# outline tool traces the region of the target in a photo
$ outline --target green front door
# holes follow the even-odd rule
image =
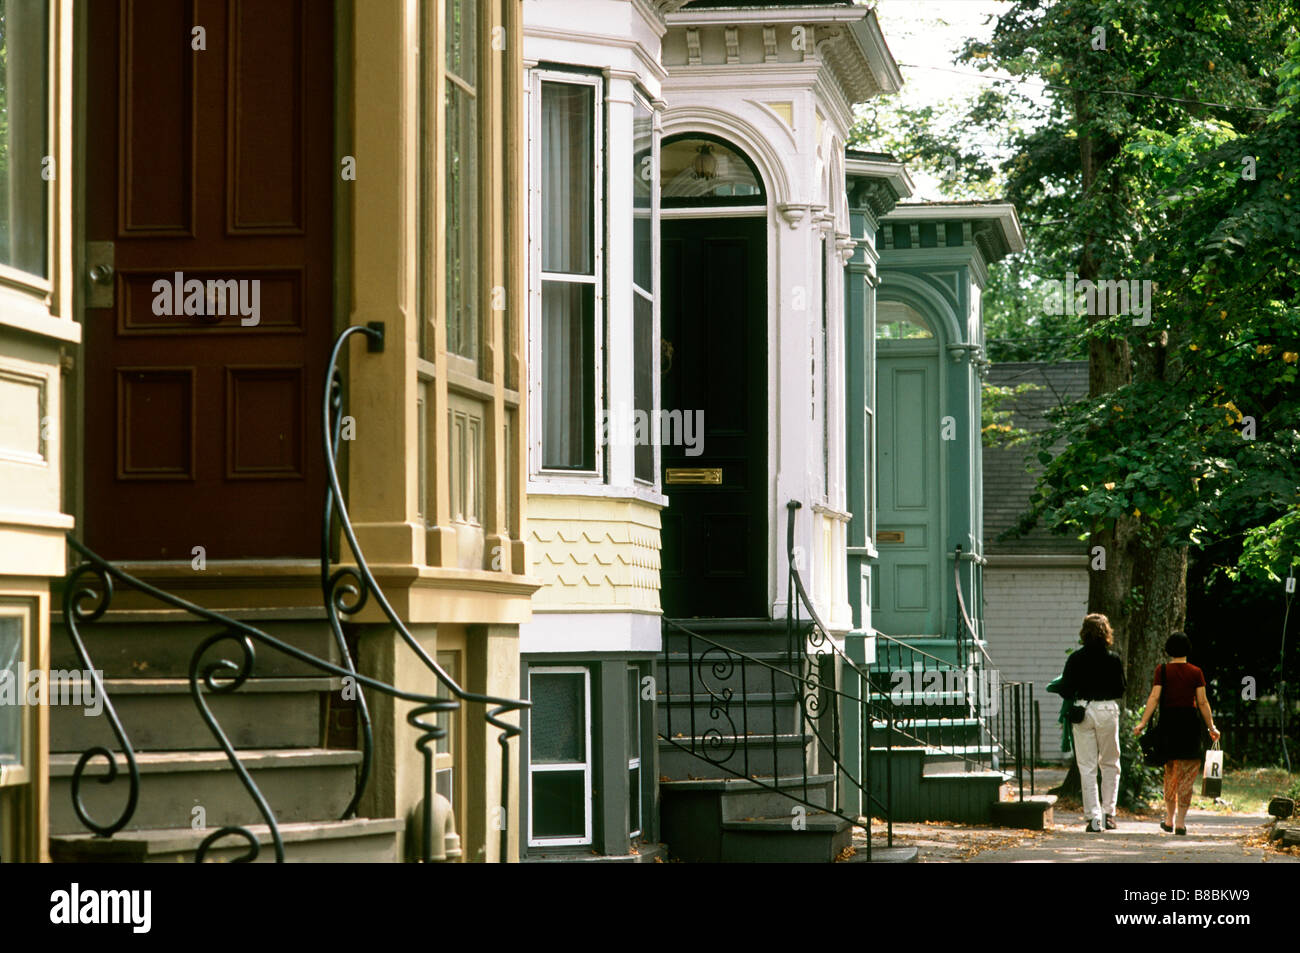
[[[767,445],[765,245],[766,217],[740,217],[723,219],[669,219],[662,224],[662,334],[661,353],[663,486],[670,503],[662,516],[662,607],[668,617],[766,617],[767,535]],[[672,439],[674,432],[696,440]]]
[[[937,343],[929,341],[878,341],[878,498],[877,527],[878,569],[873,572],[872,624],[883,633],[897,636],[940,635],[942,622],[943,553],[940,536],[942,531],[942,498],[941,421],[939,411],[939,361]]]

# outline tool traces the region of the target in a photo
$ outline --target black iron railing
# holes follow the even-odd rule
[[[863,732],[858,764],[847,763],[840,755],[840,714],[846,707],[863,713],[864,725],[876,719],[890,721],[887,705],[871,705],[869,700],[840,689],[823,675],[819,657],[806,653],[789,653],[783,666],[721,644],[670,619],[663,623],[675,638],[665,639],[665,730],[659,735],[664,741],[705,761],[718,770],[776,792],[808,808],[838,816],[865,832],[867,859],[871,859],[873,815],[887,821],[887,844],[893,843],[889,786],[884,800],[870,792],[870,733]],[[782,697],[789,696],[794,710],[794,730],[782,733],[778,720]],[[781,749],[793,751],[799,762],[793,769]],[[674,680],[673,667],[684,659],[687,669]],[[845,787],[856,793],[852,806],[843,802]],[[686,719],[673,714],[681,708],[687,711]],[[707,712],[708,718],[697,716],[697,708]]]
[[[997,672],[966,611],[960,580],[961,546],[954,553],[954,590],[959,612],[953,659],[947,659],[875,630],[875,662],[860,673],[869,683],[873,697],[888,699],[893,722],[887,734],[899,747],[924,747],[962,764],[967,771],[1000,770],[1010,755],[998,739],[1003,736],[994,725],[1003,700]],[[791,525],[798,503],[790,503]],[[801,599],[807,598],[801,583],[796,588]]]
[[[1025,793],[1025,780],[1027,771],[1030,796],[1036,793],[1035,768],[1040,758],[1041,744],[1040,713],[1039,704],[1034,695],[1034,683],[1020,681],[1004,681],[999,686],[999,704],[993,719],[993,735],[998,741],[1003,769],[1015,777],[1019,800],[1023,801]]]
[[[105,746],[93,746],[82,753],[73,771],[71,787],[74,812],[83,825],[98,837],[111,837],[129,824],[140,797],[140,772],[130,740],[86,648],[81,630],[108,612],[117,582],[220,628],[192,653],[189,668],[190,689],[197,709],[269,828],[277,862],[284,861],[284,845],[274,813],[205,700],[208,694],[232,695],[254,675],[258,645],[280,652],[321,671],[352,680],[356,686],[362,755],[353,794],[341,818],[353,818],[370,776],[373,760],[373,738],[364,688],[415,704],[406,721],[421,733],[415,744],[423,759],[423,790],[420,856],[425,863],[434,860],[434,745],[449,732],[435,719],[470,702],[487,706],[484,719],[499,732],[502,811],[509,804],[510,742],[522,730],[504,718],[529,706],[529,702],[466,691],[427,653],[398,616],[372,574],[353,530],[337,471],[343,404],[343,379],[337,365],[346,342],[354,335],[366,335],[370,351],[383,351],[383,324],[346,328],[335,341],[328,364],[322,414],[328,488],[322,517],[320,581],[328,623],[340,651],[341,665],[329,662],[241,621],[201,607],[132,576],[103,559],[69,535],[68,543],[85,560],[68,572],[63,591],[63,617],[77,656],[90,676],[121,751],[129,787],[125,805],[115,819],[104,823],[91,817],[83,802],[81,788],[87,763],[98,757],[107,763],[107,773],[96,780],[111,785],[121,772],[116,754]],[[356,615],[372,598],[403,641],[451,697],[405,691],[358,671],[344,637],[342,619]],[[234,862],[253,861],[260,851],[259,839],[244,825],[230,825],[206,835],[195,854],[200,863],[219,840],[240,837],[248,847]],[[336,520],[355,562],[332,569],[330,548]],[[503,823],[500,835],[500,861],[508,856],[508,834]],[[225,650],[208,659],[209,651],[225,642]]]
[[[785,648],[781,664],[729,647],[673,620],[665,620],[665,730],[659,736],[672,745],[706,761],[716,769],[781,794],[799,804],[840,817],[864,832],[868,860],[873,848],[872,817],[885,820],[888,846],[893,845],[891,731],[887,732],[885,749],[874,756],[884,759],[885,797],[872,791],[871,779],[883,766],[872,763],[872,726],[893,726],[893,713],[888,697],[873,693],[868,675],[836,643],[813,607],[797,567],[793,544],[796,503],[790,503],[787,538],[790,572]],[[673,667],[686,661],[685,686],[674,685]],[[781,731],[780,713],[793,708],[791,729]],[[844,717],[852,718],[856,736],[847,743]],[[798,764],[793,769],[781,751],[793,752]],[[686,722],[676,711],[686,709]]]

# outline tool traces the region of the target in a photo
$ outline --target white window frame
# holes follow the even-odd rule
[[[629,663],[627,671],[633,692],[632,705],[636,719],[632,734],[636,744],[636,756],[627,758],[627,769],[629,773],[635,769],[637,773],[637,799],[638,813],[636,818],[629,817],[629,839],[641,835],[644,824],[644,799],[642,795],[644,790],[642,770],[642,719],[640,690],[641,684],[641,668],[637,665]]]
[[[18,704],[11,707],[11,712],[17,712],[20,728],[18,761],[0,765],[0,788],[27,785],[33,781],[34,723],[37,710],[26,705],[27,683],[19,682],[13,686],[18,696]],[[20,597],[0,596],[0,618],[16,619],[19,627],[18,671],[14,672],[12,678],[18,679],[34,670],[35,628],[37,606],[34,601]]]
[[[533,68],[529,78],[528,139],[529,161],[528,255],[529,261],[529,477],[530,489],[560,488],[577,484],[605,483],[604,447],[601,438],[602,411],[605,405],[605,251],[606,135],[604,115],[604,77],[585,72]],[[593,277],[582,276],[542,272],[541,118],[543,82],[587,86],[593,90]],[[542,280],[593,284],[593,403],[593,470],[546,469],[543,465],[543,393],[541,344],[542,340]]]
[[[535,666],[528,669],[528,698],[533,698],[532,679],[534,675],[579,674],[583,676],[584,697],[585,761],[581,766],[584,773],[584,834],[580,837],[535,837],[533,833],[533,816],[534,802],[532,778],[535,773],[554,771],[577,771],[577,762],[539,765],[534,763],[532,755],[532,727],[530,721],[528,763],[528,843],[530,847],[578,846],[591,844],[593,840],[592,741],[591,708],[591,672],[587,666]]]
[[[635,336],[635,307],[637,297],[650,301],[652,312],[652,343],[661,341],[661,232],[660,143],[662,136],[660,114],[651,98],[638,86],[634,86],[633,94],[635,115],[635,103],[641,105],[651,117],[651,261],[651,288],[647,291],[636,284],[634,262],[632,288],[633,312],[631,317]],[[635,452],[633,456],[632,474],[634,485],[659,491],[662,471],[661,448],[660,441],[656,439],[652,441],[653,477],[647,481],[636,474]],[[657,415],[661,409],[661,348],[652,346],[651,415]],[[635,137],[631,145],[635,157]],[[635,204],[631,212],[635,219],[636,211]],[[638,357],[633,347],[633,360]]]

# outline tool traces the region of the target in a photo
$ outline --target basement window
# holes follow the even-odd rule
[[[584,667],[546,667],[529,669],[529,696],[531,703],[529,731],[529,846],[586,845],[592,842],[592,783],[590,709],[590,672]]]
[[[640,671],[637,666],[628,666],[627,681],[626,751],[628,758],[628,811],[627,826],[630,838],[641,834],[642,824],[641,781],[641,722]]]

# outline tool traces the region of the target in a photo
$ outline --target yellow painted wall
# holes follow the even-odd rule
[[[661,528],[659,507],[637,500],[529,494],[527,501],[527,535],[532,576],[544,584],[534,597],[534,608],[547,610],[609,608],[639,611],[659,611]]]

